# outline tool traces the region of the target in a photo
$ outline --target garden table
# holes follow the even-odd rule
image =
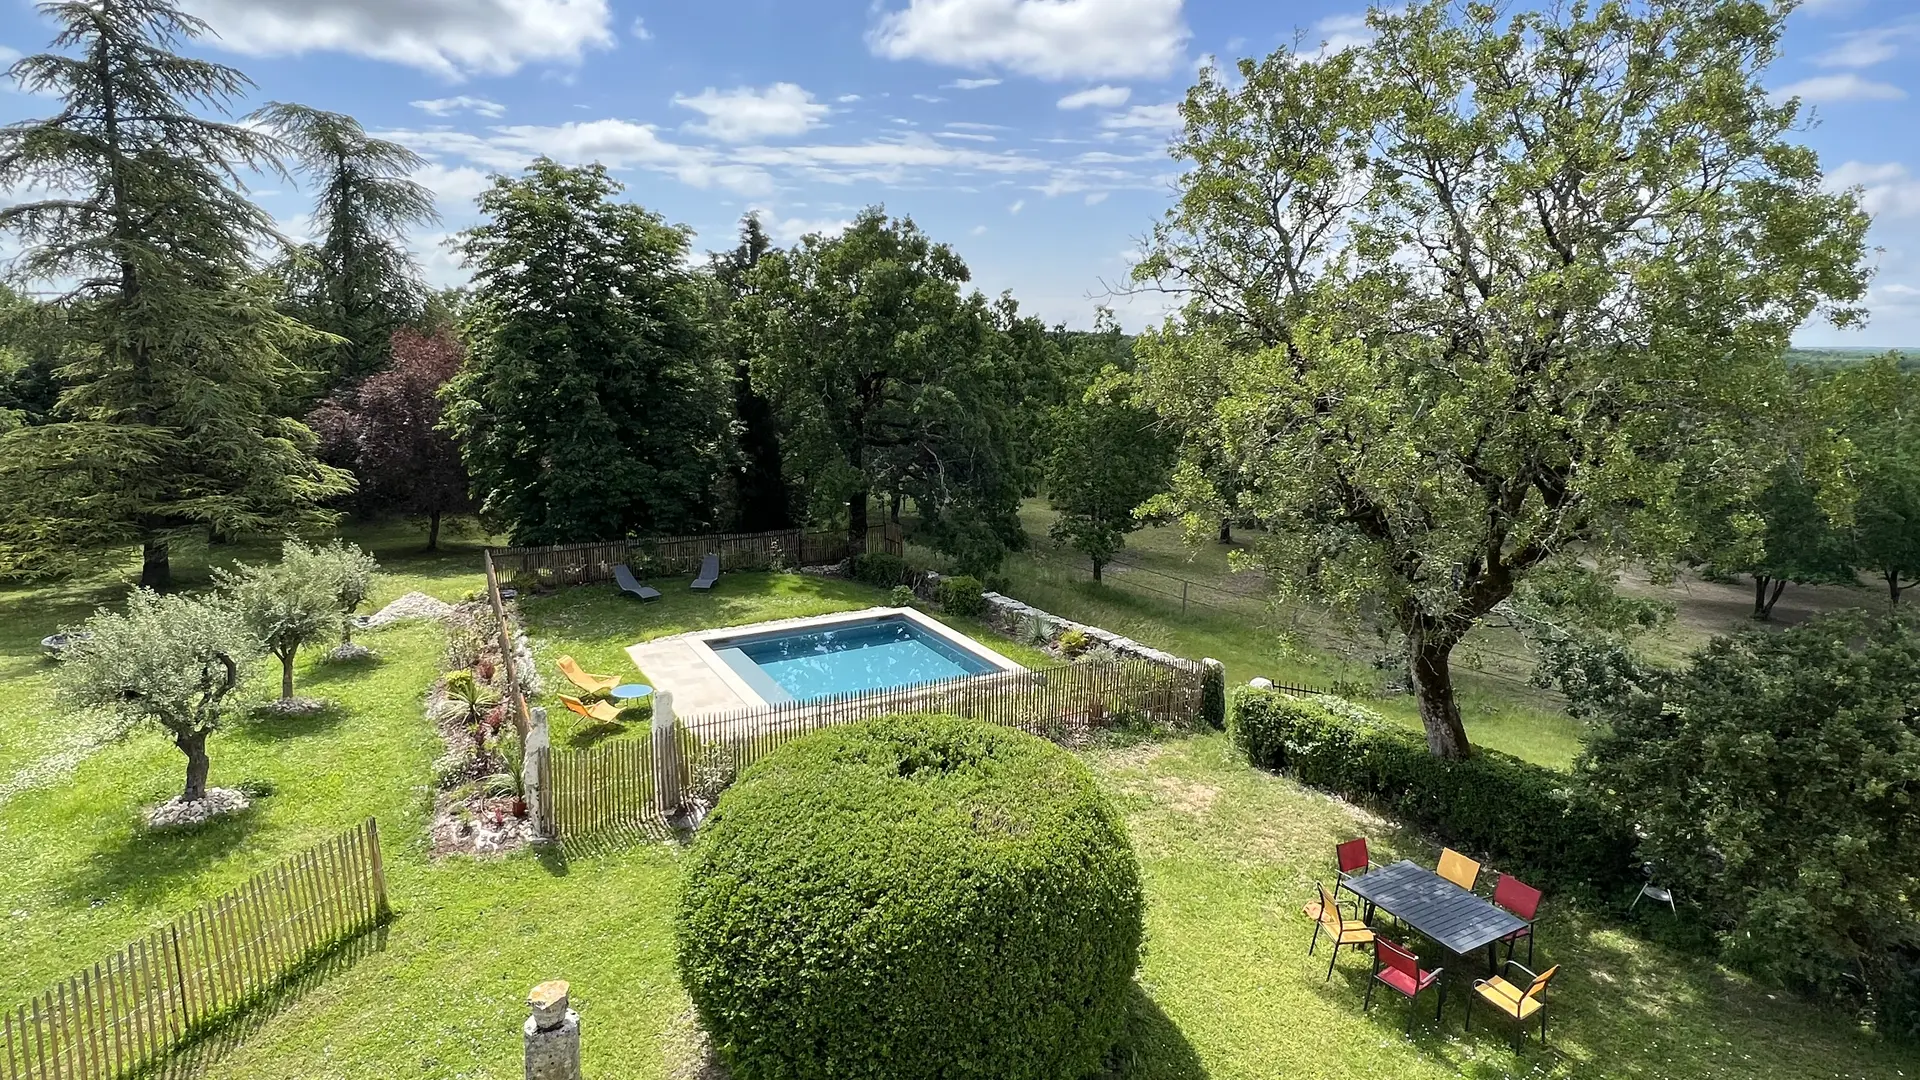
[[[645,684],[625,683],[613,687],[607,694],[610,698],[624,707],[649,697],[654,693],[654,687]]]
[[[1404,860],[1367,873],[1345,879],[1344,886],[1367,903],[1366,920],[1370,922],[1375,908],[1386,912],[1461,958],[1484,946],[1487,950],[1490,974],[1497,964],[1497,943],[1514,932],[1526,928],[1527,922],[1411,861]]]

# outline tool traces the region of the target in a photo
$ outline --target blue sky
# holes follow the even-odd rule
[[[419,178],[437,192],[444,222],[414,239],[429,277],[444,284],[464,276],[438,241],[472,221],[471,200],[489,171],[514,170],[541,152],[565,161],[604,160],[628,186],[628,196],[698,230],[697,250],[728,246],[740,214],[757,207],[779,242],[846,222],[861,206],[880,201],[957,247],[986,291],[1013,290],[1028,312],[1086,327],[1109,282],[1123,280],[1135,242],[1167,206],[1173,165],[1163,151],[1177,101],[1203,56],[1261,55],[1296,37],[1338,46],[1364,30],[1355,0],[503,0],[179,0],[212,23],[222,37],[203,51],[241,67],[259,83],[258,100],[290,100],[354,114],[369,128],[415,147],[434,162]],[[1875,217],[1873,319],[1863,332],[1805,327],[1803,345],[1920,345],[1920,157],[1913,97],[1920,92],[1920,5],[1910,0],[1810,0],[1791,19],[1786,53],[1769,83],[1812,104],[1817,122],[1806,133],[1835,185],[1861,185]],[[51,34],[26,0],[0,0],[0,48],[37,52]],[[301,230],[306,197],[278,183],[263,186],[259,200],[293,232]],[[0,93],[0,121],[44,114],[46,101]],[[1161,312],[1157,298],[1115,304],[1125,325],[1136,329]]]

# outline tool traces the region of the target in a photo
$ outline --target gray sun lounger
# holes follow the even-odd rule
[[[703,560],[699,575],[691,584],[691,589],[705,591],[710,590],[716,582],[720,574],[719,558],[718,554],[708,554]]]
[[[615,566],[613,571],[616,582],[623,591],[636,596],[643,602],[659,599],[663,596],[658,590],[641,584],[627,565],[623,563]]]

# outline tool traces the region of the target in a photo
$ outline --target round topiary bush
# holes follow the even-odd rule
[[[952,1077],[1071,1080],[1094,1072],[1122,1030],[1142,938],[1144,902],[1135,858],[1119,817],[1078,759],[1039,738],[982,723],[937,716],[897,716],[819,732],[785,745],[745,771],[708,816],[694,847],[677,928],[681,976],[719,1053],[739,1080],[921,1080]]]

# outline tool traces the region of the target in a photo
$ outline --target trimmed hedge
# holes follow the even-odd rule
[[[1235,743],[1256,766],[1286,770],[1301,781],[1373,807],[1538,885],[1573,891],[1615,892],[1635,882],[1635,840],[1629,826],[1580,789],[1574,777],[1483,748],[1465,762],[1433,758],[1422,736],[1386,723],[1368,710],[1339,698],[1299,699],[1274,690],[1244,688],[1234,693],[1228,727]]]
[[[1225,729],[1227,716],[1227,695],[1224,666],[1217,661],[1205,660],[1202,683],[1202,719],[1207,727],[1217,730]]]
[[[897,1080],[964,1077],[1051,1080],[1088,1076],[1122,1033],[1143,934],[1144,901],[1138,867],[1119,817],[1078,759],[1043,740],[989,724],[941,716],[896,716],[814,733],[775,750],[743,773],[708,817],[693,848],[676,932],[681,976],[721,1057],[739,1080]]]
[[[951,615],[976,617],[984,615],[987,609],[982,583],[976,577],[964,576],[942,577],[938,584],[936,597],[942,609]]]

